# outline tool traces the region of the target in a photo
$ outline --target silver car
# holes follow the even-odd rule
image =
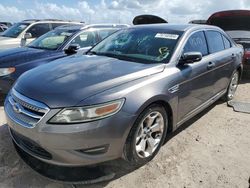
[[[23,46],[29,43],[35,39],[59,26],[63,25],[72,24],[81,24],[78,22],[73,22],[58,20],[51,20],[47,19],[49,20],[25,20],[21,22],[15,24],[2,33],[1,32],[0,39],[0,50],[8,49]]]

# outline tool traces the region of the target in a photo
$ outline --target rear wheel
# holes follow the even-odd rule
[[[236,71],[234,72],[229,85],[227,91],[227,92],[224,97],[224,99],[223,97],[224,101],[227,101],[225,102],[232,100],[234,98],[235,94],[236,91],[238,86],[239,80],[240,74],[239,76],[239,71]]]
[[[139,116],[131,130],[126,143],[124,152],[126,157],[131,164],[136,165],[141,165],[146,163],[153,159],[158,152],[165,139],[167,130],[168,118],[167,114],[163,106],[157,104],[153,104],[144,110]]]

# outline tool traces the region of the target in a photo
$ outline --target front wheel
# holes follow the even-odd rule
[[[141,165],[146,163],[153,159],[158,152],[165,139],[167,131],[168,119],[167,113],[162,105],[154,104],[145,109],[139,116],[131,130],[127,139],[124,152],[127,159],[131,164],[136,165]]]

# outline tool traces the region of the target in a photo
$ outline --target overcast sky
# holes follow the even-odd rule
[[[0,0],[0,17],[1,21],[8,21],[17,22],[24,19],[35,18],[48,18],[67,19],[80,21],[84,21],[88,23],[118,23],[118,22],[130,24],[134,16],[141,14],[154,14],[162,17],[173,23],[185,23],[193,19],[207,19],[210,14],[217,11],[232,9],[250,9],[250,0],[78,0],[34,0]]]

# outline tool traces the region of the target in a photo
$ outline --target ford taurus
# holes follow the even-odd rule
[[[243,49],[239,46],[223,31],[217,27],[198,25],[185,25],[155,24],[136,26],[118,31],[105,39],[90,50],[86,56],[71,56],[36,68],[23,74],[17,81],[5,101],[5,110],[10,133],[15,144],[23,151],[47,163],[65,166],[81,166],[94,164],[122,157],[135,165],[144,164],[152,159],[157,153],[162,145],[167,134],[177,129],[180,125],[200,112],[220,98],[231,100],[235,93],[242,70],[242,63]]]

